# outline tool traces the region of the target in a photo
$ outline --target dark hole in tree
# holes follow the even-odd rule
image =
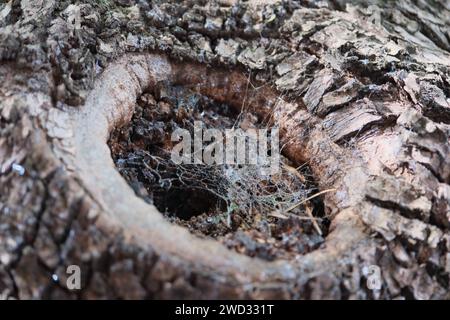
[[[323,242],[329,226],[329,222],[325,215],[322,199],[318,197],[308,203],[309,209],[317,221],[317,225],[306,214],[303,205],[288,213],[283,213],[281,209],[286,208],[317,192],[311,173],[307,166],[303,166],[299,175],[308,181],[303,181],[290,171],[283,169],[283,175],[263,179],[245,166],[223,167],[212,165],[176,165],[170,161],[170,152],[174,144],[170,140],[172,132],[178,128],[188,129],[193,136],[193,122],[201,120],[207,128],[228,129],[236,125],[238,118],[239,124],[257,128],[268,126],[251,114],[240,113],[227,105],[218,103],[184,88],[161,84],[155,92],[143,94],[139,99],[131,123],[124,127],[116,129],[112,134],[109,143],[117,168],[139,196],[156,207],[168,220],[185,227],[195,234],[215,238],[229,247],[247,255],[272,260],[279,258],[288,259],[315,249]],[[295,165],[283,157],[282,167],[287,166],[292,170]],[[316,226],[320,226],[322,234],[318,234]]]
[[[200,215],[206,212],[210,212],[217,209],[224,210],[225,206],[224,202],[216,196],[210,192],[202,190],[191,189],[184,187],[186,188],[174,188],[165,193],[160,196],[156,197],[154,203],[160,212],[166,212],[184,220],[188,220],[194,216]]]

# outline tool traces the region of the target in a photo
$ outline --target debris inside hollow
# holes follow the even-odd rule
[[[280,259],[293,259],[319,247],[323,242],[327,231],[328,219],[324,216],[320,198],[315,199],[288,212],[285,210],[317,192],[307,166],[303,165],[299,170],[288,159],[281,157],[280,172],[273,175],[262,174],[259,165],[220,165],[176,164],[171,160],[170,153],[174,145],[171,139],[172,132],[180,127],[193,133],[195,121],[201,121],[206,128],[213,128],[221,130],[232,128],[267,128],[268,122],[244,111],[239,113],[228,105],[217,103],[206,97],[193,92],[185,88],[162,85],[155,92],[143,94],[138,100],[133,118],[127,126],[115,129],[111,135],[109,143],[117,168],[137,194],[147,202],[155,205],[169,221],[184,226],[199,237],[212,237],[240,253],[268,260]]]

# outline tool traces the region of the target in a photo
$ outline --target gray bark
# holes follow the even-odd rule
[[[450,153],[450,7],[447,1],[316,1],[182,2],[108,0],[94,1],[13,0],[0,5],[0,211],[0,292],[3,296],[22,299],[85,298],[275,298],[390,299],[394,298],[449,299]],[[300,261],[265,262],[238,255],[213,241],[200,240],[163,220],[156,209],[140,201],[114,170],[105,141],[112,128],[129,120],[137,96],[160,80],[195,86],[197,90],[217,100],[237,105],[247,87],[248,76],[264,88],[250,90],[249,106],[261,114],[272,113],[281,126],[288,156],[299,163],[308,162],[321,189],[337,188],[323,199],[332,222],[325,246],[305,255]],[[65,287],[67,265],[82,266],[82,290],[72,291]],[[377,292],[367,289],[365,269],[373,264],[381,268],[382,289]]]

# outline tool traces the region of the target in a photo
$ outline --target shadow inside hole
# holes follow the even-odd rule
[[[176,165],[170,161],[170,152],[174,146],[171,141],[171,133],[178,128],[188,129],[193,137],[193,122],[201,120],[208,128],[229,129],[237,124],[267,128],[267,125],[250,113],[240,113],[227,105],[216,102],[180,87],[160,86],[157,92],[143,94],[139,99],[131,123],[112,132],[109,143],[117,168],[139,196],[156,207],[168,220],[187,228],[196,235],[215,238],[230,248],[247,255],[273,261],[278,258],[291,259],[297,255],[306,253],[319,247],[328,231],[329,222],[326,218],[323,203],[320,196],[307,203],[314,218],[309,217],[305,212],[305,208],[301,206],[287,213],[282,210],[318,192],[308,167],[304,166],[300,173],[306,181],[300,183],[292,172],[293,167],[285,171],[289,177],[279,176],[283,183],[293,183],[298,197],[289,203],[283,202],[290,189],[286,188],[277,193],[279,182],[239,173],[242,166],[229,167],[197,165]],[[224,184],[229,179],[224,172],[230,169],[237,177],[232,184]],[[323,233],[318,234],[317,227],[311,219],[316,219]],[[282,166],[289,165],[296,166],[283,157]]]
[[[159,211],[183,220],[187,220],[205,213],[212,213],[226,210],[226,205],[224,201],[209,191],[185,188],[174,187],[165,192],[155,194],[154,200],[154,204],[158,209]]]

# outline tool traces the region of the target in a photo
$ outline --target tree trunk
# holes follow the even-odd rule
[[[450,231],[450,7],[447,1],[352,1],[352,5],[340,0],[313,1],[252,1],[240,3],[233,0],[168,2],[164,1],[110,0],[95,1],[13,0],[0,5],[0,262],[0,295],[21,299],[60,298],[177,298],[390,299],[394,298],[449,299]],[[285,155],[297,163],[308,163],[320,190],[336,189],[324,195],[324,208],[332,223],[324,245],[294,261],[277,260],[270,262],[237,254],[215,241],[197,238],[186,230],[167,222],[156,208],[139,199],[114,167],[107,141],[111,130],[129,122],[138,96],[162,82],[188,86],[205,95],[239,108],[244,94],[249,108],[259,115],[270,116],[280,126]],[[68,290],[66,269],[71,265],[81,266],[81,290]],[[369,284],[373,265],[380,268],[381,289],[373,291]]]

